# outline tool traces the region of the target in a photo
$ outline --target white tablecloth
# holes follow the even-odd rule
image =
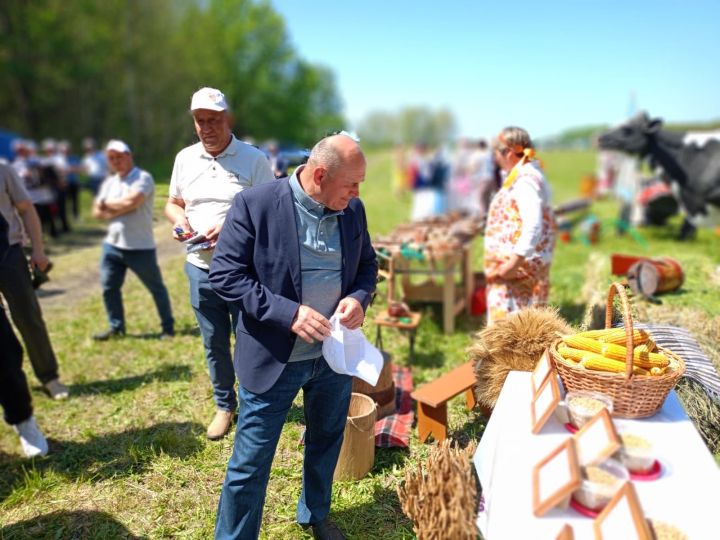
[[[474,457],[474,462],[483,490],[483,501],[477,524],[486,540],[554,539],[565,522],[571,525],[577,539],[593,539],[592,518],[584,517],[571,508],[551,510],[541,518],[534,517],[532,509],[532,468],[570,435],[553,414],[539,434],[532,435],[530,413],[531,387],[530,372],[510,372]],[[628,429],[652,442],[662,467],[661,477],[653,481],[633,481],[646,516],[670,523],[681,529],[693,540],[720,539],[718,520],[720,513],[720,470],[692,423],[687,417],[673,390],[669,395],[660,411],[652,417],[639,420],[613,419],[619,430]]]

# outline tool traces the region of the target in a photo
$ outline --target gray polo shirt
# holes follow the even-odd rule
[[[24,238],[24,231],[22,222],[16,211],[15,204],[30,200],[30,196],[24,185],[23,181],[12,167],[6,164],[0,164],[0,211],[8,223],[8,237],[9,245],[21,244]]]
[[[125,197],[132,191],[137,191],[145,194],[145,199],[141,205],[132,211],[109,220],[108,232],[104,242],[120,249],[134,250],[155,249],[153,230],[152,212],[154,195],[154,182],[152,176],[147,172],[135,166],[124,178],[115,173],[104,180],[100,188],[96,200],[105,199],[115,199]]]
[[[299,167],[289,179],[294,201],[294,207],[300,251],[302,296],[301,303],[309,306],[329,319],[334,312],[340,299],[342,283],[342,251],[339,225],[337,216],[343,213],[330,210],[307,195],[298,181],[297,174],[304,167]],[[298,337],[288,362],[292,362],[317,358],[322,354],[322,342],[308,343]]]

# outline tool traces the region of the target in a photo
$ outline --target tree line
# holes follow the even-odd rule
[[[235,122],[233,131],[240,137],[251,136],[257,140],[273,138],[309,146],[327,130],[345,127],[333,72],[303,60],[292,47],[283,18],[264,0],[4,0],[0,1],[0,126],[32,138],[61,137],[76,143],[88,135],[103,141],[111,137],[124,138],[140,158],[155,162],[170,159],[178,149],[195,139],[188,113],[191,94],[203,85],[222,89],[230,103]]]

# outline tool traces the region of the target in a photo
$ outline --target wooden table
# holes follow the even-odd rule
[[[394,281],[396,277],[400,277],[404,295],[404,300],[408,302],[433,302],[442,304],[443,320],[443,329],[446,334],[454,333],[455,317],[464,310],[470,314],[472,296],[474,289],[474,275],[472,267],[472,243],[467,243],[458,251],[444,258],[431,261],[418,261],[414,263],[398,254],[391,257],[385,275],[388,282],[388,301],[392,301],[396,290]],[[410,277],[414,275],[425,275],[429,278],[421,284],[413,284]],[[434,278],[442,278],[442,283],[438,283]]]
[[[408,334],[409,340],[409,360],[412,360],[414,352],[414,345],[417,328],[419,326],[422,316],[420,312],[410,312],[410,322],[402,322],[397,318],[389,316],[387,308],[378,314],[374,320],[377,329],[376,340],[376,344],[379,349],[383,350],[382,335],[382,327],[386,327],[395,328]]]

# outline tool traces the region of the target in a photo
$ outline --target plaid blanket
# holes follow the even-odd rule
[[[397,412],[376,422],[375,427],[375,447],[399,447],[404,448],[408,447],[414,418],[413,403],[410,395],[413,390],[412,375],[409,367],[393,365],[392,369],[395,384]]]
[[[672,351],[682,358],[686,366],[684,376],[693,379],[701,385],[713,401],[720,404],[720,377],[712,362],[704,353],[697,342],[692,336],[689,331],[683,328],[670,325],[634,323],[634,327],[648,330],[657,344]]]

